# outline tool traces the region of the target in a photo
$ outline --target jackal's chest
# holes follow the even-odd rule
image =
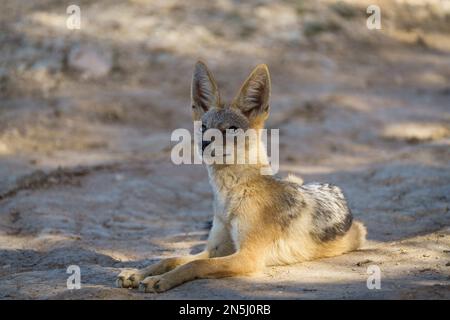
[[[214,190],[214,204],[213,204],[215,216],[221,220],[224,224],[230,224],[233,219],[240,214],[241,209],[240,206],[242,200],[239,193],[234,190],[224,188],[218,191]]]
[[[238,223],[239,219],[235,211],[237,209],[233,207],[233,201],[230,199],[222,199],[218,198],[220,199],[215,199],[214,204],[214,208],[215,218],[219,220],[221,224],[228,234],[228,235],[232,242],[236,251],[240,248],[239,236],[240,232],[239,233]]]
[[[230,222],[232,214],[231,203],[230,199],[229,199],[225,196],[220,194],[216,194],[214,198],[214,212],[215,216],[221,220],[222,222],[226,224]]]

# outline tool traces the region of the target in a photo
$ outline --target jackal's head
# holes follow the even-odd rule
[[[221,99],[216,81],[204,63],[200,61],[196,63],[191,86],[191,96],[193,120],[201,123],[202,139],[198,146],[205,156],[205,149],[209,146],[216,148],[219,143],[223,146],[223,157],[228,155],[226,150],[232,150],[236,155],[245,150],[247,162],[249,154],[258,155],[266,150],[260,150],[260,130],[264,127],[264,123],[269,114],[270,78],[268,69],[265,64],[258,65],[250,74],[231,103],[224,103]],[[223,139],[218,139],[214,132],[222,134]],[[230,135],[236,137],[231,140],[227,139]]]

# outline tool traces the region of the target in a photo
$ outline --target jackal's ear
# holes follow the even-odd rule
[[[232,105],[240,109],[243,114],[252,122],[258,119],[264,120],[268,117],[270,93],[271,88],[269,71],[267,65],[263,64],[259,64],[252,72],[242,86],[239,92],[233,101]]]
[[[192,80],[191,89],[191,99],[193,115],[194,120],[200,120],[201,116],[211,108],[220,106],[220,97],[217,85],[211,73],[208,69],[205,63],[198,61],[195,66]]]

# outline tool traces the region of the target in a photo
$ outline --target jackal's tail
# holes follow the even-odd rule
[[[356,250],[360,248],[364,245],[366,238],[367,231],[363,223],[357,221],[353,221],[351,226],[345,235],[332,241],[324,243],[319,247],[315,257],[330,257],[340,255],[344,253]]]
[[[352,225],[349,230],[347,235],[348,251],[352,251],[362,247],[366,240],[367,230],[363,223],[358,221],[353,221]]]

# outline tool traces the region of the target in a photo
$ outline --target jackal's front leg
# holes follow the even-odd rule
[[[171,270],[179,266],[195,260],[200,259],[208,258],[209,254],[206,250],[198,254],[179,257],[175,257],[162,260],[145,268],[141,269],[128,269],[124,270],[119,274],[117,278],[116,283],[118,287],[129,288],[137,288],[142,280],[149,276],[155,275],[159,275]]]
[[[229,256],[216,258],[202,259],[190,262],[176,268],[171,271],[161,275],[147,277],[139,284],[139,290],[145,292],[163,292],[174,287],[191,280],[203,278],[217,278],[249,274],[258,271],[260,265],[255,258],[242,253],[236,253]]]
[[[169,271],[177,267],[199,259],[205,259],[210,257],[214,257],[231,254],[235,249],[228,231],[220,220],[214,218],[213,226],[209,236],[207,247],[204,251],[198,254],[179,257],[170,258],[162,260],[154,264],[142,269],[127,269],[122,271],[118,276],[116,281],[117,287],[132,288],[137,288],[140,282],[146,278],[146,277],[160,275]]]

